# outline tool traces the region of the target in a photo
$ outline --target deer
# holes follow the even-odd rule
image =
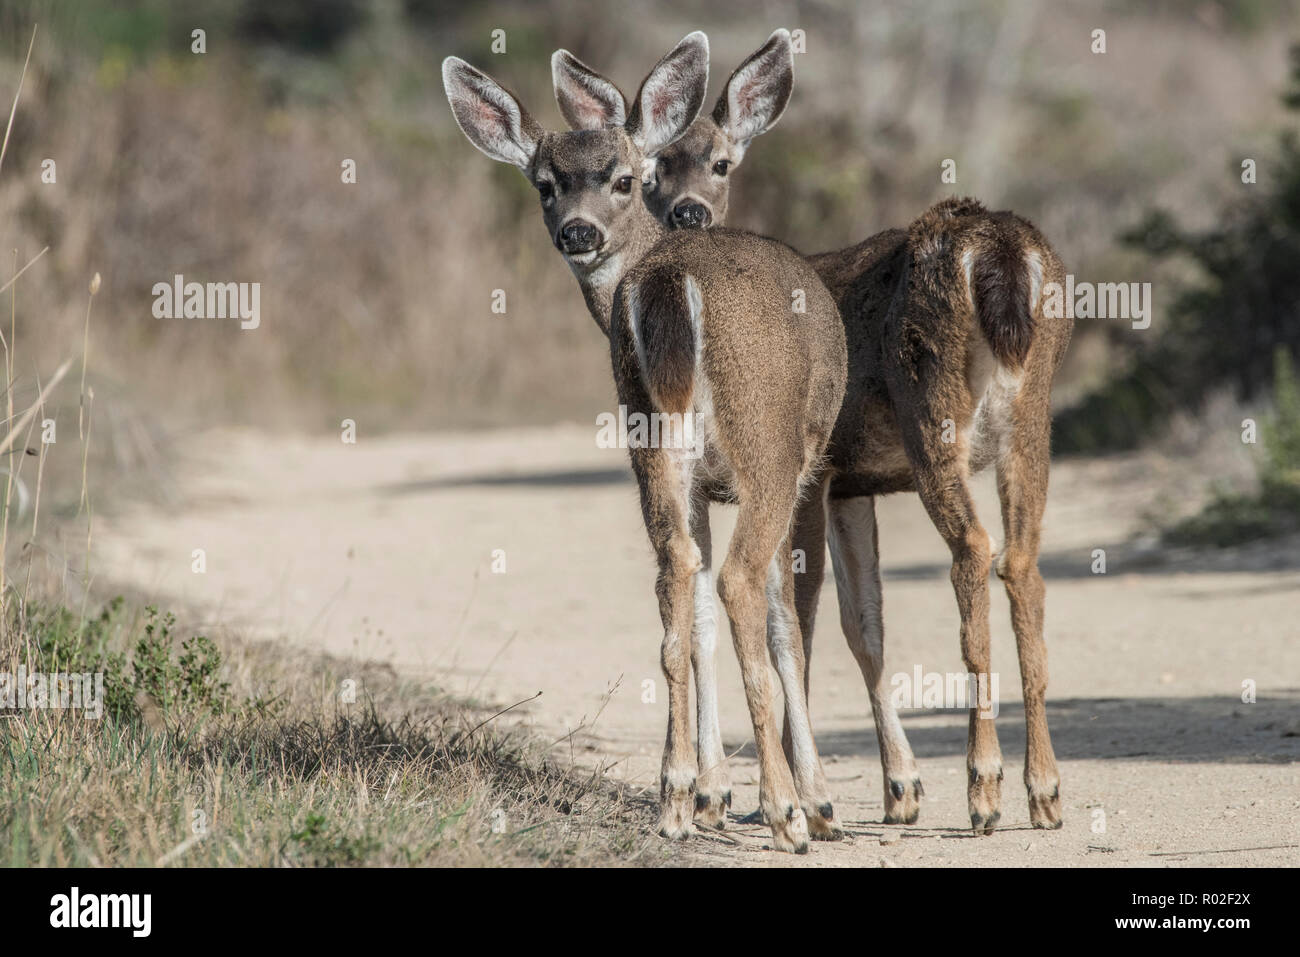
[[[630,413],[694,417],[703,440],[700,454],[673,443],[627,443],[644,521],[658,570],[655,588],[662,627],[661,664],[668,688],[668,722],[661,769],[659,834],[674,840],[691,836],[697,822],[721,826],[730,803],[729,783],[718,772],[725,758],[716,728],[710,537],[704,520],[710,500],[737,504],[737,527],[716,579],[741,670],[760,770],[760,805],[778,851],[807,853],[810,839],[841,838],[804,701],[806,687],[790,540],[796,510],[819,478],[844,391],[847,362],[844,328],[834,299],[807,261],[783,243],[732,229],[673,231],[653,216],[634,187],[659,155],[689,128],[704,102],[708,71],[708,39],[698,31],[684,38],[646,76],[629,106],[619,89],[560,50],[551,60],[562,113],[580,128],[562,132],[545,131],[508,90],[461,59],[449,56],[442,65],[444,87],[457,125],[473,145],[492,159],[515,166],[538,191],[544,228],[578,282],[590,315],[607,339],[618,400]],[[706,737],[698,754],[690,735],[689,683],[693,669]],[[774,715],[769,655],[785,697],[788,749]]]
[[[914,758],[884,680],[884,636],[875,497],[896,492],[916,492],[951,553],[951,578],[960,617],[960,646],[969,674],[989,675],[989,568],[1004,580],[1019,660],[1027,733],[1024,779],[1033,827],[1053,829],[1062,826],[1058,770],[1046,717],[1047,655],[1043,634],[1045,586],[1037,564],[1049,475],[1052,382],[1072,334],[1072,319],[1046,315],[1041,305],[1045,284],[1065,281],[1062,260],[1033,224],[1010,211],[991,212],[973,198],[951,198],[936,204],[905,229],[886,229],[851,247],[806,257],[836,299],[844,322],[849,364],[846,393],[827,452],[828,466],[800,509],[792,541],[806,555],[806,571],[796,579],[796,603],[807,665],[828,540],[843,632],[866,684],[879,744],[886,824],[916,822],[924,792]],[[719,226],[726,216],[731,178],[755,136],[771,128],[785,109],[792,88],[793,58],[788,32],[779,29],[733,72],[714,108],[660,154],[642,189],[646,205],[662,223],[675,230]],[[967,747],[968,807],[973,832],[991,835],[1000,819],[1002,760],[993,720],[971,702]],[[992,465],[996,470],[1005,546],[1000,552],[975,513],[969,477]]]

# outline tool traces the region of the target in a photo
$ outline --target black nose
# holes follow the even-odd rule
[[[711,221],[711,214],[705,206],[699,203],[688,202],[675,205],[671,215],[671,225],[677,228],[700,228],[707,227]]]
[[[556,244],[562,252],[572,254],[589,252],[598,248],[602,243],[600,230],[593,224],[579,219],[574,219],[565,224],[560,231]]]

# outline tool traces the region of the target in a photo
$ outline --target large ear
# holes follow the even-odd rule
[[[555,97],[561,113],[572,130],[594,130],[623,125],[626,120],[626,104],[623,96],[615,85],[584,64],[566,50],[557,50],[551,58]]]
[[[461,130],[476,147],[491,158],[526,170],[530,165],[544,131],[522,107],[514,96],[489,77],[458,58],[450,56],[443,61],[442,71],[445,90],[455,118]]]
[[[793,84],[793,56],[790,34],[785,28],[774,31],[765,44],[741,64],[730,77],[711,116],[731,142],[742,151],[753,138],[765,132],[777,122],[788,104]]]
[[[703,103],[708,81],[708,40],[704,33],[696,31],[686,37],[656,65],[643,82],[633,103],[625,128],[635,143],[647,157],[653,157],[685,133],[696,117]]]

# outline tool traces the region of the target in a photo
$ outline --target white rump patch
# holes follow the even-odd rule
[[[1029,302],[1030,316],[1036,315],[1038,311],[1039,298],[1043,287],[1043,266],[1041,256],[1037,250],[1028,250],[1025,255],[1025,261],[1029,274],[1030,283]]]
[[[1013,403],[1023,382],[1024,370],[1010,368],[995,360],[985,343],[978,346],[982,360],[974,363],[974,367],[988,370],[982,383],[978,378],[971,380],[972,394],[980,396],[970,427],[966,432],[969,472],[974,474],[1006,456],[1012,430],[1011,416]]]
[[[649,388],[647,376],[647,358],[640,328],[640,318],[639,287],[633,283],[629,283],[625,294],[626,314],[643,383],[648,392]]]
[[[966,281],[968,299],[973,310],[975,308],[973,288],[973,251],[967,250],[962,256],[961,261]]]

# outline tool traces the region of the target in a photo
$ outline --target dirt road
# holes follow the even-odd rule
[[[628,781],[655,790],[666,715],[653,566],[624,452],[596,448],[594,426],[341,441],[232,432],[201,435],[180,451],[178,504],[167,511],[143,501],[96,520],[95,575],[259,634],[321,650],[390,661],[398,669],[438,670],[449,690],[505,703],[544,693],[519,713],[554,737],[579,727],[572,750],[582,762],[606,761]],[[1300,556],[1282,546],[1213,556],[1164,555],[1126,544],[1159,479],[1150,457],[1062,464],[1054,470],[1041,563],[1048,583],[1049,717],[1061,770],[1065,825],[1060,832],[1032,831],[1021,782],[1024,736],[1014,644],[1004,591],[993,582],[993,666],[1000,674],[1000,737],[1005,763],[1002,830],[977,840],[965,828],[965,712],[923,709],[902,712],[927,791],[920,822],[911,827],[882,825],[881,774],[866,692],[839,629],[833,580],[824,585],[812,666],[812,720],[847,840],[795,858],[770,852],[765,828],[731,823],[727,840],[695,839],[701,859],[750,865],[1249,865],[1300,864]],[[962,672],[946,550],[914,496],[899,495],[879,503],[888,673]],[[740,813],[757,807],[757,770],[736,658],[726,640],[720,644],[722,723]],[[984,524],[1000,532],[992,479],[981,477],[977,496]],[[729,536],[734,511],[715,508],[715,544]],[[1094,574],[1094,549],[1106,550],[1106,574]],[[192,571],[194,549],[204,549],[206,573]],[[1257,701],[1242,703],[1246,681],[1255,682]]]

